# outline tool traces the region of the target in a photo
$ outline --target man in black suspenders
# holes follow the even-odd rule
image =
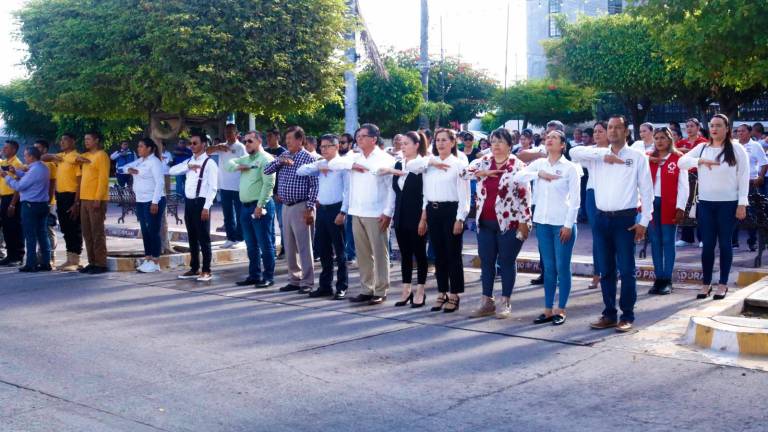
[[[190,139],[190,146],[193,152],[193,157],[184,162],[172,167],[169,173],[171,175],[186,175],[185,194],[185,212],[184,217],[187,230],[191,256],[190,263],[190,270],[178,277],[182,279],[194,279],[198,281],[208,281],[212,279],[210,267],[212,254],[211,250],[210,229],[210,209],[217,194],[218,182],[218,168],[216,162],[209,158],[205,151],[210,139],[202,132],[193,132]],[[200,253],[202,253],[202,269],[200,265]]]

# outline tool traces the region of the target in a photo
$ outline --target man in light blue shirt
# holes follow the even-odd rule
[[[317,290],[310,292],[309,297],[318,297],[335,295],[331,287],[333,280],[333,266],[334,254],[338,266],[335,299],[340,300],[345,298],[348,285],[348,275],[345,252],[344,224],[349,204],[349,171],[329,171],[328,162],[338,157],[339,143],[337,136],[328,134],[321,137],[320,142],[320,149],[323,158],[313,163],[303,165],[296,170],[296,176],[317,176],[319,184],[317,200],[317,215],[315,231],[315,241],[321,261],[322,269]]]
[[[4,178],[8,185],[20,194],[21,207],[21,216],[26,246],[26,264],[18,270],[24,272],[51,271],[50,262],[37,263],[37,245],[40,244],[40,257],[50,257],[50,246],[47,230],[50,197],[49,193],[50,177],[49,169],[40,161],[41,155],[40,151],[34,147],[28,147],[25,151],[25,162],[28,167],[26,172],[10,167],[8,171],[0,171],[0,175]],[[19,179],[14,179],[10,174],[15,174]]]

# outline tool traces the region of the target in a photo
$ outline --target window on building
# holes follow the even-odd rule
[[[549,21],[549,37],[561,37],[561,31],[557,24],[556,15],[561,14],[561,0],[549,0],[549,13],[548,17]]]
[[[623,7],[622,0],[608,0],[607,8],[608,14],[612,15],[615,14],[621,14],[623,11]]]

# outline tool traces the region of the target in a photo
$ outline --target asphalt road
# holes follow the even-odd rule
[[[638,334],[621,335],[611,331],[591,331],[586,325],[601,312],[600,292],[587,290],[584,278],[575,281],[568,322],[562,327],[532,325],[531,321],[541,310],[542,288],[527,285],[532,275],[520,275],[513,299],[513,320],[470,319],[467,314],[479,301],[478,272],[467,271],[467,291],[458,314],[445,314],[392,306],[396,292],[384,306],[362,306],[277,292],[276,288],[258,291],[233,286],[243,274],[240,266],[215,269],[216,280],[209,284],[175,280],[176,273],[85,276],[77,274],[19,274],[7,268],[0,272],[0,431],[492,431],[586,430],[655,431],[765,431],[768,373],[683,356],[651,354],[634,338],[660,320],[694,304],[693,291],[680,289],[668,297],[648,297],[641,285],[637,313]],[[356,276],[353,272],[352,294],[356,294]],[[434,299],[434,288],[430,288],[428,302]]]

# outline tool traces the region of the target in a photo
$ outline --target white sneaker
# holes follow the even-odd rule
[[[146,262],[147,266],[146,265],[145,273],[149,273],[160,272],[161,270],[160,266],[156,263],[150,260]]]
[[[699,242],[699,243],[698,247],[701,248],[703,248],[703,242]]]
[[[694,244],[682,240],[678,240],[675,244],[676,247],[682,247],[691,246]]]
[[[212,279],[212,274],[210,273],[201,273],[200,275],[196,280],[200,282],[204,282],[211,281]]]
[[[227,240],[222,244],[221,248],[224,249],[229,249],[234,247],[234,245],[238,242],[229,241],[231,240]]]
[[[141,264],[136,268],[137,271],[143,273],[147,273],[149,268],[148,265],[152,262],[149,260],[143,260]]]

